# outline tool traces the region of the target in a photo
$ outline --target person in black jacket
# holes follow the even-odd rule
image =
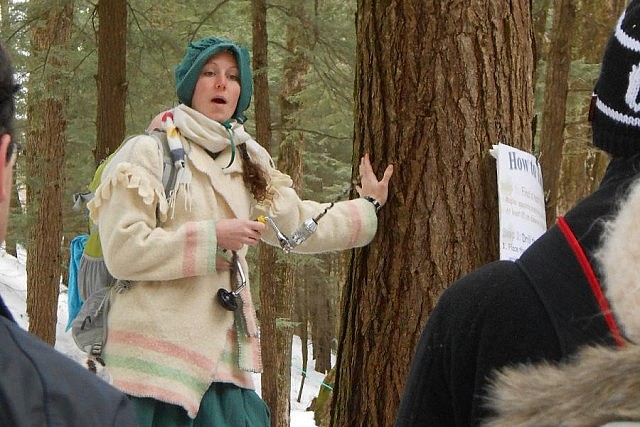
[[[492,414],[486,402],[487,386],[497,369],[517,364],[565,360],[586,345],[614,345],[622,343],[626,338],[608,306],[606,291],[601,284],[602,272],[595,255],[602,244],[605,223],[615,215],[631,184],[639,177],[640,161],[640,0],[632,0],[621,17],[605,49],[601,70],[593,95],[591,115],[594,144],[611,155],[610,163],[598,189],[575,206],[551,228],[537,240],[515,261],[498,261],[485,265],[456,281],[444,292],[430,316],[416,349],[396,418],[395,426],[462,426],[477,425]]]
[[[68,357],[59,352],[19,327],[0,296],[0,426],[22,427],[27,426],[75,426],[79,427],[94,426],[128,427],[137,425],[133,409],[127,397]],[[12,65],[4,49],[0,44],[0,241],[5,241],[12,183],[12,174],[19,147],[13,138],[15,106],[14,96],[19,87],[14,81]]]

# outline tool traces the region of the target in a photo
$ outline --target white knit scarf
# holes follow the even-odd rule
[[[169,145],[172,150],[178,146],[185,150],[187,157],[189,153],[189,142],[194,143],[214,154],[219,153],[228,147],[235,151],[237,145],[246,143],[251,137],[237,121],[230,121],[226,126],[185,105],[181,104],[172,111],[162,122],[162,126],[167,133]],[[176,166],[177,170],[176,186],[168,196],[168,200],[171,219],[175,212],[175,204],[178,194],[184,193],[185,209],[191,210],[190,184],[192,179],[192,175],[188,163],[184,162],[181,166]],[[230,165],[236,160],[232,157]]]
[[[231,145],[231,137],[229,132],[232,132],[234,144],[239,145],[244,143],[251,138],[242,125],[233,120],[229,122],[231,126],[229,130],[220,123],[185,105],[181,104],[173,110],[174,122],[183,137],[213,153],[219,153]]]

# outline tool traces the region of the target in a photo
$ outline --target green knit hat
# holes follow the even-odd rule
[[[232,117],[241,123],[247,119],[242,113],[249,107],[252,95],[253,86],[249,52],[245,48],[225,39],[213,37],[206,37],[197,41],[191,42],[182,61],[175,69],[176,90],[179,102],[191,107],[194,89],[202,68],[211,56],[223,51],[229,51],[235,56],[239,69],[241,90],[237,106]]]

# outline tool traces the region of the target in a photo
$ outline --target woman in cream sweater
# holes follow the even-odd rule
[[[306,220],[319,214],[330,205],[301,200],[292,188],[292,179],[275,168],[269,155],[244,129],[242,122],[251,98],[252,84],[248,51],[228,40],[209,37],[190,44],[175,73],[177,94],[181,104],[164,114],[161,126],[167,131],[169,146],[185,149],[184,167],[179,170],[175,190],[165,196],[162,180],[162,154],[155,139],[143,134],[128,141],[106,167],[90,208],[92,219],[98,224],[105,261],[113,277],[133,283],[112,293],[108,322],[108,336],[103,355],[112,383],[133,398],[141,425],[260,425],[269,426],[269,410],[253,390],[252,372],[261,372],[259,332],[248,283],[246,257],[247,247],[261,240],[278,245],[278,239],[271,227],[255,219],[266,215],[288,236]],[[361,185],[356,188],[362,198],[336,203],[321,219],[316,232],[293,250],[310,253],[364,246],[372,240],[377,229],[377,209],[386,202],[392,166],[388,166],[380,182],[375,175],[367,155],[360,162]],[[236,292],[228,296],[239,307],[235,311],[225,308],[217,296],[220,289]]]

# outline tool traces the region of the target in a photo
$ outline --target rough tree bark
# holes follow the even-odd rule
[[[378,235],[368,247],[354,251],[349,278],[344,289],[336,382],[332,407],[332,426],[392,426],[415,345],[426,320],[442,290],[455,279],[498,256],[498,224],[495,161],[488,153],[493,144],[501,142],[531,151],[533,111],[533,57],[530,1],[526,0],[393,0],[382,2],[358,1],[356,20],[357,41],[355,110],[354,175],[359,157],[370,152],[376,173],[380,176],[389,162],[396,166],[390,187],[390,196],[379,217]]]

